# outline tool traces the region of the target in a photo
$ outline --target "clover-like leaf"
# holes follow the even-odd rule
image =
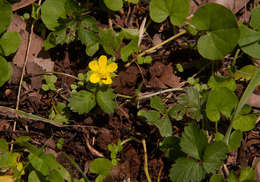
[[[189,0],[152,0],[150,4],[150,13],[151,19],[157,23],[160,23],[163,22],[169,15],[171,23],[174,25],[181,26],[184,22],[186,18],[189,14],[190,3]]]
[[[221,166],[226,157],[226,155],[228,152],[228,148],[224,142],[218,141],[220,142],[214,142],[208,145],[205,150],[203,158],[203,166],[205,170],[209,173],[215,173]]]
[[[170,172],[169,176],[172,182],[199,182],[203,180],[205,178],[206,172],[200,164],[200,163],[194,160],[187,158],[180,158],[178,159],[177,159],[175,164],[173,164],[171,170],[170,168]]]
[[[4,83],[10,79],[12,75],[13,71],[12,73],[12,67],[10,63],[5,60],[1,55],[0,57],[0,87],[4,85]]]
[[[0,13],[1,11],[0,20],[0,34],[2,34],[7,28],[11,22],[12,14],[12,8],[8,1],[6,0],[0,0]]]
[[[161,98],[158,96],[153,96],[155,97],[151,97],[150,100],[150,105],[152,108],[157,110],[163,114],[166,113],[166,107],[164,103],[163,103]]]
[[[231,152],[239,148],[242,140],[243,139],[243,135],[241,131],[240,130],[237,130],[233,131],[230,137],[228,145],[229,151]]]
[[[231,115],[233,111],[236,107],[238,103],[238,99],[234,93],[227,88],[225,87],[219,87],[212,90],[211,90],[209,94],[208,99],[206,106],[206,114],[209,119],[214,122],[218,122],[220,118],[220,114],[222,114],[225,116],[230,118]]]
[[[254,128],[255,126],[255,125],[257,118],[255,114],[249,114],[245,115],[238,115],[238,116],[234,118],[233,124],[233,128],[237,130],[244,131],[248,131]]]
[[[251,26],[259,30],[260,30],[260,7],[258,7],[254,8],[251,12],[250,26]]]
[[[19,47],[21,42],[21,38],[19,34],[20,33],[14,32],[6,32],[5,35],[4,33],[0,39],[0,46],[5,56],[9,56],[11,54],[15,53],[16,51]]]
[[[71,109],[71,110],[80,114],[87,113],[93,108],[94,108],[96,104],[95,95],[93,93],[83,90],[80,91],[75,93],[74,93],[70,99],[69,97],[69,105],[68,105]]]
[[[116,96],[111,88],[106,88],[108,89],[100,89],[97,93],[96,97],[97,103],[101,108],[103,111],[109,114],[113,113],[115,109],[117,106],[117,105],[114,99],[115,99]]]
[[[260,38],[260,32],[253,30],[242,24],[239,26],[240,32],[240,38],[238,43],[242,50],[242,51],[251,56],[257,59],[259,59],[260,57],[260,42],[259,44]]]
[[[203,132],[197,125],[193,124],[190,124],[184,128],[184,132],[183,132],[180,144],[182,151],[194,158],[200,160],[198,159],[202,159],[202,155],[208,143],[207,142],[207,138],[205,134]]]
[[[234,79],[230,77],[225,78],[223,77],[219,77],[215,75],[212,75],[210,78],[210,80],[208,82],[209,87],[215,89],[213,88],[221,87],[225,87],[231,90],[231,91],[235,91],[236,87],[236,83]]]
[[[213,3],[208,3],[197,10],[192,18],[191,17],[190,23],[195,26],[198,30],[207,32],[207,34],[200,37],[198,41],[198,50],[201,55],[206,58],[212,60],[216,60],[221,59],[233,50],[237,44],[239,38],[239,34],[240,34],[235,15],[227,8],[219,4]]]
[[[105,5],[110,9],[114,11],[116,11],[120,10],[123,6],[123,0],[104,0]]]
[[[241,81],[246,80],[248,81],[249,80],[254,76],[257,70],[257,67],[254,65],[247,65],[243,67],[239,70],[236,70],[235,74],[234,75],[235,80],[239,80],[240,79]]]
[[[60,24],[59,20],[61,19],[65,19],[66,17],[66,13],[65,6],[66,0],[57,0],[59,1],[53,0],[45,0],[41,7],[41,18],[43,22],[49,30],[56,31],[54,30],[60,26]]]

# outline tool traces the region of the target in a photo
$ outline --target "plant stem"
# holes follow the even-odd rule
[[[115,94],[119,97],[130,99],[134,98],[134,96],[123,95],[121,94]]]
[[[149,175],[148,166],[147,152],[145,139],[142,139],[142,142],[144,150],[144,161],[145,159],[144,164],[144,169],[147,179],[148,182],[151,182],[151,179]]]
[[[240,52],[240,49],[237,49],[232,63],[232,67],[234,67],[236,63],[236,61]]]
[[[144,55],[149,53],[162,46],[175,39],[181,36],[187,32],[188,31],[184,30],[176,34],[164,41],[159,44],[158,44],[154,46],[149,49],[146,50],[139,54],[131,61],[125,65],[125,67],[129,67],[133,62],[137,60],[138,57],[144,56]]]
[[[160,91],[150,94],[145,95],[141,95],[137,97],[137,100],[139,100],[151,97],[157,95],[168,92],[177,91],[181,91],[184,89],[182,88],[170,88],[172,89],[168,89]]]
[[[121,142],[122,145],[133,140],[139,143],[141,143],[141,141],[134,137],[130,137],[126,139]]]
[[[33,77],[34,76],[49,75],[61,75],[66,76],[77,80],[81,80],[77,77],[66,73],[60,72],[40,72],[42,73],[38,73],[31,76]]]

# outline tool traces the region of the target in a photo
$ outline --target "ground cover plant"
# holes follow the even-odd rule
[[[258,123],[260,70],[259,66],[260,50],[260,9],[258,1],[251,0],[236,2],[185,0],[104,0],[97,1],[81,0],[70,0],[16,1],[0,0],[0,163],[0,182],[12,182],[16,181],[41,182],[133,181],[212,182],[238,182],[259,181],[259,128]]]

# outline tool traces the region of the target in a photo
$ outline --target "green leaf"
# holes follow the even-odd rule
[[[0,87],[4,85],[5,83],[6,82],[11,78],[12,74],[13,73],[11,64],[5,60],[1,55],[0,58]]]
[[[246,168],[242,168],[241,170],[239,179],[240,181],[241,182],[249,180],[254,180],[255,178],[255,172],[253,168],[247,167]]]
[[[240,32],[240,38],[238,43],[242,50],[242,51],[251,56],[257,59],[259,59],[260,57],[260,42],[259,44],[260,38],[260,32],[257,32],[253,30],[242,24],[239,26]]]
[[[260,30],[260,7],[256,7],[258,8],[253,8],[255,9],[251,10],[251,14],[250,25],[251,26],[259,30]]]
[[[127,62],[128,60],[128,58],[132,53],[137,52],[138,52],[138,39],[134,39],[129,42],[131,43],[129,43],[120,50],[121,58],[124,62]]]
[[[203,158],[202,157],[203,152],[207,145],[207,137],[200,128],[196,125],[192,123],[190,124],[184,128],[184,132],[182,133],[182,137],[180,143],[180,144],[182,151],[198,160]]]
[[[206,58],[212,60],[216,60],[221,59],[233,50],[237,44],[239,37],[240,32],[239,31],[236,18],[234,14],[227,8],[221,5],[214,3],[208,3],[197,10],[192,18],[191,17],[190,23],[195,26],[198,30],[203,31],[207,31],[207,33],[199,38],[198,43],[198,50],[201,55]]]
[[[170,168],[170,172],[169,176],[171,181],[174,182],[200,182],[205,178],[206,174],[205,170],[203,168],[200,164],[200,163],[188,158],[181,158],[177,159],[175,164],[173,164],[171,170]]]
[[[116,101],[115,103],[115,98],[116,96],[111,88],[106,88],[108,89],[101,89],[97,92],[96,97],[97,103],[101,108],[103,111],[109,114],[113,113],[115,109],[117,106]]]
[[[243,67],[240,70],[236,70],[235,74],[234,75],[235,80],[239,80],[240,79],[241,81],[245,80],[247,81],[251,79],[255,74],[257,70],[257,67],[254,65],[247,65]]]
[[[104,0],[105,5],[111,10],[116,11],[120,10],[123,6],[123,0]]]
[[[205,170],[209,173],[215,173],[221,166],[223,162],[226,158],[226,154],[228,153],[228,149],[225,143],[220,141],[218,142],[214,142],[208,145],[205,150],[203,158],[203,166]]]
[[[163,114],[167,113],[166,112],[166,107],[164,103],[163,103],[161,98],[158,96],[154,96],[150,98],[150,106],[154,109],[155,109]]]
[[[55,31],[60,25],[60,19],[65,19],[66,17],[66,13],[65,6],[66,0],[47,0],[42,4],[41,11],[41,18],[43,22],[49,30]]]
[[[86,46],[86,54],[91,57],[99,50],[99,43],[93,43],[95,44],[90,44]]]
[[[46,179],[50,182],[64,182],[64,179],[57,170],[51,170]]]
[[[236,96],[233,92],[228,89],[224,87],[219,87],[212,90],[211,90],[209,94],[208,99],[206,106],[206,112],[207,116],[210,120],[214,122],[218,122],[220,118],[220,114],[222,114],[227,117],[230,118],[233,111],[236,107],[238,102],[238,100]]]
[[[139,37],[139,30],[137,29],[123,28],[122,29],[120,33],[121,35],[122,33],[122,36],[126,39],[131,40],[140,38]]]
[[[96,25],[97,25],[97,21],[92,17],[91,16],[87,16],[80,22],[78,32],[78,36],[82,43],[86,45],[87,46],[96,43],[98,40],[98,34],[97,36],[98,29]]]
[[[180,104],[175,104],[177,105],[172,106],[168,112],[169,116],[174,119],[178,121],[182,120],[185,113],[185,108],[184,106]]]
[[[238,178],[234,172],[235,171],[231,171],[231,172],[228,177],[228,182],[239,182]]]
[[[150,11],[149,11],[151,18],[154,22],[159,23],[163,22],[169,15],[171,23],[174,25],[181,26],[184,22],[189,14],[189,9],[190,7],[189,2],[190,4],[189,0],[152,0],[150,4]]]
[[[68,105],[71,109],[71,110],[80,114],[86,113],[87,114],[91,109],[95,107],[96,103],[95,96],[93,93],[83,90],[82,90],[78,92],[77,91],[74,95],[73,93],[71,98],[69,98],[69,105]]]
[[[94,160],[90,163],[89,168],[90,172],[97,174],[108,174],[108,171],[112,169],[113,166],[111,161],[105,158],[98,158]]]
[[[216,88],[221,87],[225,87],[232,91],[235,91],[236,87],[236,83],[234,79],[230,77],[224,78],[226,77],[219,77],[215,75],[212,75],[210,78],[210,80],[208,82],[209,87],[213,89]]]
[[[11,54],[15,53],[18,48],[19,48],[21,42],[21,38],[19,34],[20,33],[14,32],[6,32],[5,35],[4,33],[0,39],[0,46],[2,49],[5,56],[9,56]]]
[[[12,8],[8,1],[4,0],[0,0],[0,13],[1,11],[0,20],[0,34],[2,34],[8,27],[11,22],[12,16]]]
[[[212,176],[211,177],[209,182],[225,182],[224,176],[221,174],[216,174]]]
[[[216,132],[215,141],[223,141],[224,137],[224,135],[222,133],[218,132]]]
[[[105,30],[99,30],[99,37],[100,43],[103,47],[106,53],[111,55],[113,56],[119,48],[121,41],[120,37],[117,37],[115,33],[112,29],[109,29]]]
[[[28,182],[41,182],[41,181],[37,174],[35,170],[31,171],[28,177]]]
[[[241,131],[240,130],[236,130],[234,131],[233,131],[230,137],[230,140],[228,144],[229,151],[231,152],[239,148],[242,140],[243,139],[243,135]]]
[[[248,131],[254,128],[255,126],[255,124],[257,120],[257,118],[255,114],[248,114],[246,115],[238,115],[238,116],[234,118],[233,123],[233,128],[237,130],[244,131]]]
[[[9,152],[5,153],[0,153],[0,169],[16,168],[17,163],[17,159],[19,156],[19,154],[18,153],[14,153]]]
[[[147,122],[149,122],[149,123],[157,126],[159,130],[161,135],[164,137],[171,136],[172,134],[172,127],[171,122],[168,116],[168,115],[163,116],[160,120],[160,113],[156,111],[151,110],[151,111],[140,110],[138,113],[138,117],[139,116],[146,118]]]
[[[0,138],[0,156],[1,154],[1,153],[5,153],[9,152],[8,144],[7,143],[4,139]]]

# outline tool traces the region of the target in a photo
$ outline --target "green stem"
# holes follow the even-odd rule
[[[184,30],[174,35],[168,39],[162,42],[161,43],[154,46],[149,49],[146,50],[139,54],[131,61],[125,65],[125,67],[129,67],[133,62],[137,60],[137,58],[145,55],[146,54],[150,53],[156,49],[162,46],[175,39],[181,36],[187,32],[188,31]]]
[[[172,89],[168,89],[160,91],[150,94],[145,95],[141,95],[137,97],[137,100],[139,100],[152,97],[153,96],[168,92],[177,91],[181,91],[184,89],[182,88],[170,88]]]
[[[236,61],[240,52],[240,49],[237,49],[232,63],[232,67],[234,67],[236,63]]]
[[[60,72],[42,72],[35,74],[31,75],[32,77],[36,76],[47,75],[61,75],[66,76],[77,80],[81,80],[77,77],[66,73]]]
[[[133,96],[124,95],[120,94],[117,94],[116,93],[117,97],[127,98],[125,99],[131,99],[135,97]]]
[[[144,161],[145,159],[144,164],[144,169],[147,179],[148,182],[151,182],[151,180],[148,169],[148,161],[147,152],[145,139],[142,139],[142,142],[144,150]]]

